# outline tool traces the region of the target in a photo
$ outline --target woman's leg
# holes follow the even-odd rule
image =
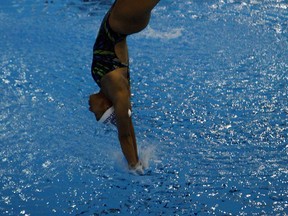
[[[148,25],[150,17],[150,14],[152,10],[157,4],[160,0],[117,0],[116,4],[115,5],[112,10],[109,20],[110,25],[112,29],[116,32],[124,34],[132,34],[138,32],[142,30]]]

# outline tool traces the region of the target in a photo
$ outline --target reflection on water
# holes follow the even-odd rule
[[[226,215],[284,215],[287,211],[287,161],[288,157],[287,134],[288,111],[287,102],[287,1],[184,1],[163,1],[154,11],[150,25],[145,31],[129,38],[133,100],[133,116],[142,157],[150,163],[145,176],[135,176],[128,173],[116,137],[115,131],[97,124],[88,111],[87,97],[97,89],[90,75],[91,52],[98,26],[111,1],[70,1],[21,0],[0,2],[0,69],[1,142],[0,147],[0,211],[2,215],[168,215],[201,215],[205,214]]]

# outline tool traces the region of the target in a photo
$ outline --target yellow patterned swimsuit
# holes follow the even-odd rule
[[[120,42],[124,40],[128,35],[121,34],[113,31],[109,24],[109,16],[111,12],[111,8],[105,16],[103,20],[96,39],[93,49],[93,60],[91,70],[93,78],[100,88],[101,84],[100,82],[103,76],[112,71],[118,68],[129,67],[129,64],[122,63],[116,55],[115,50],[115,45]],[[129,70],[128,72],[128,81],[129,79]]]

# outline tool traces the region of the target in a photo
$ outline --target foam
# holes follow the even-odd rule
[[[156,158],[155,151],[155,147],[153,146],[148,146],[145,148],[141,148],[139,152],[139,158],[142,163],[144,169],[148,169],[149,168],[149,164],[151,160]]]
[[[121,151],[113,151],[112,153],[112,157],[114,161],[116,170],[120,171],[121,172],[128,172],[135,175],[145,175],[146,172],[147,174],[147,169],[149,169],[150,162],[153,160],[154,161],[157,163],[156,157],[155,154],[155,147],[153,146],[145,146],[145,148],[140,148],[139,153],[139,163],[136,167],[135,169],[129,169],[129,166],[127,166],[127,162],[124,157]]]
[[[176,28],[170,29],[170,30],[165,32],[159,31],[153,29],[149,26],[142,32],[138,34],[149,38],[164,39],[174,39],[179,37],[183,35],[182,34],[183,28]]]

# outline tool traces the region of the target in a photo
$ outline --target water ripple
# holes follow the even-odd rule
[[[96,124],[93,116],[88,112],[87,101],[89,94],[97,90],[90,75],[91,50],[96,30],[104,13],[110,5],[110,1],[38,1],[24,0],[3,3],[0,7],[1,30],[0,41],[1,50],[5,50],[0,56],[1,109],[0,182],[0,211],[2,215],[111,215],[115,214],[132,215],[200,215],[204,214],[227,215],[280,215],[285,214],[287,203],[287,161],[288,157],[287,142],[287,68],[287,3],[283,0],[247,1],[219,0],[207,1],[163,1],[154,11],[149,28],[142,33],[129,38],[130,49],[133,114],[141,157],[145,158],[150,165],[145,176],[135,176],[128,172],[116,138],[116,131]]]

